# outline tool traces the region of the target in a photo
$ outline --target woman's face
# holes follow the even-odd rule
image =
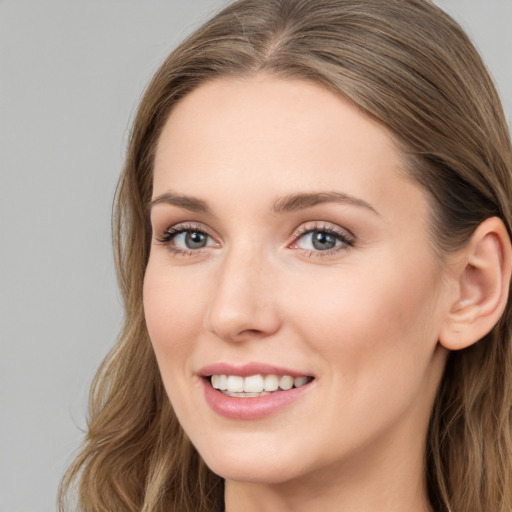
[[[423,191],[405,176],[400,156],[388,131],[330,91],[309,82],[258,75],[252,78],[216,80],[202,86],[183,99],[172,112],[159,141],[156,155],[152,209],[153,240],[144,283],[144,305],[148,329],[168,396],[184,430],[212,470],[230,480],[279,483],[315,474],[326,479],[350,470],[397,464],[406,472],[421,464],[430,409],[446,356],[438,344],[438,333],[446,313],[450,295],[442,264],[435,255],[428,232],[428,203]]]

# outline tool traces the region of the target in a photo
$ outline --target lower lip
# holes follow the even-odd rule
[[[220,415],[231,419],[246,420],[251,420],[263,418],[276,413],[297,401],[302,395],[310,389],[313,381],[297,388],[293,388],[287,391],[276,391],[260,397],[250,397],[244,398],[228,396],[211,386],[210,380],[202,377],[205,398],[208,404],[214,412]]]

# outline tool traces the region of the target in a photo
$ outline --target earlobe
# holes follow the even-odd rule
[[[512,263],[512,252],[510,239],[503,223],[499,218],[493,217],[482,222],[475,231],[466,247],[461,251],[459,260],[455,267],[457,287],[457,298],[451,305],[441,329],[439,340],[444,347],[450,350],[457,350],[465,348],[475,343],[489,333],[499,320],[507,303]]]

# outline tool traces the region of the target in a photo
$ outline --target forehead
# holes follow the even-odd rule
[[[336,190],[361,197],[369,202],[393,204],[398,198],[407,199],[410,187],[419,188],[402,175],[403,162],[392,135],[387,129],[352,105],[343,97],[309,81],[274,78],[265,74],[245,79],[218,79],[200,86],[177,104],[169,117],[159,140],[155,159],[154,194],[161,194],[169,187],[183,194],[211,196],[214,200],[217,193],[229,198],[231,191],[235,197],[269,199],[294,192]]]

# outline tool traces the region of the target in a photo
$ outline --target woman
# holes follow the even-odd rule
[[[77,479],[80,509],[117,511],[364,510],[482,512],[512,510],[511,379],[509,282],[511,271],[511,143],[499,99],[479,55],[455,22],[427,0],[239,0],[214,17],[171,54],[150,83],[138,110],[117,195],[115,221],[117,263],[127,319],[118,344],[99,372],[92,390],[89,431],[83,448],[64,481],[62,493]]]

